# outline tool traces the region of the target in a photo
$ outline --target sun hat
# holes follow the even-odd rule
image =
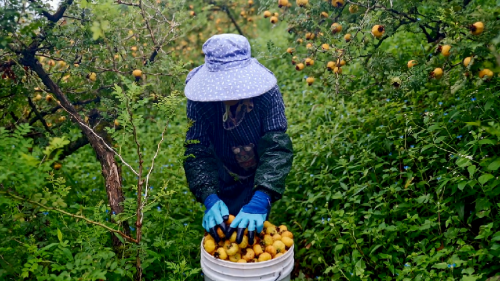
[[[195,68],[188,74],[184,91],[187,98],[193,101],[200,101],[204,102],[217,101],[240,100],[255,97],[263,94],[272,89],[276,85],[277,80],[272,72],[257,61],[257,59],[251,57],[251,50],[250,45],[246,37],[235,34],[222,34],[218,35],[214,35],[205,42],[202,48],[205,58],[205,63]]]

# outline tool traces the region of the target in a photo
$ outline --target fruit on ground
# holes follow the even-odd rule
[[[60,170],[58,169],[62,168],[62,164],[58,163],[55,163],[53,167],[54,167],[55,170]]]
[[[472,34],[475,35],[479,35],[483,33],[484,29],[484,23],[480,22],[477,22],[473,24],[468,28],[470,29]]]
[[[214,254],[214,257],[217,258],[221,259],[222,260],[227,260],[228,258],[228,256],[224,248],[223,247],[219,247],[221,248],[218,248]]]
[[[344,38],[346,42],[350,42],[351,40],[351,34],[347,33],[349,34],[345,34],[344,37]]]
[[[303,7],[307,5],[308,4],[308,0],[296,0],[296,4],[300,7]]]
[[[237,262],[242,259],[241,256],[241,254],[239,253],[235,253],[237,254],[231,255],[229,256],[229,260],[233,262]]]
[[[278,240],[273,243],[273,247],[275,248],[277,253],[280,253],[284,251],[285,249],[285,245],[282,241]]]
[[[290,248],[294,243],[293,239],[289,237],[282,237],[282,240],[281,240],[286,247]]]
[[[344,0],[332,0],[331,2],[334,7],[341,8],[344,4]]]
[[[272,259],[272,257],[269,253],[265,252],[266,253],[261,253],[263,254],[259,255],[258,261],[261,262],[267,261]]]
[[[342,31],[342,26],[338,23],[333,23],[331,26],[331,32],[334,34],[338,33]]]
[[[226,246],[226,251],[228,254],[228,255],[232,256],[239,252],[239,249],[238,244],[234,243],[230,243],[232,244]]]
[[[418,63],[414,60],[409,60],[407,64],[408,68],[411,68],[417,64]]]
[[[493,76],[494,75],[492,71],[488,69],[484,69],[479,72],[479,76],[481,79],[485,77],[486,75],[488,78],[489,81]]]
[[[256,244],[254,245],[253,246],[253,250],[255,255],[258,256],[263,253],[263,250],[261,245],[260,244]]]
[[[274,24],[278,22],[278,17],[274,16],[273,15],[270,19],[270,22]]]
[[[139,78],[142,76],[142,71],[139,69],[137,69],[132,72],[132,73],[134,77]]]
[[[214,252],[216,248],[215,241],[213,240],[205,240],[204,247],[205,250],[209,253],[210,253]]]
[[[93,72],[89,74],[88,78],[92,81],[96,81],[97,75],[96,77],[96,73]]]
[[[300,63],[296,64],[296,70],[300,71],[304,69],[304,67],[305,67],[303,63]]]
[[[266,228],[266,233],[268,234],[272,234],[273,236],[276,232],[276,228],[275,226],[271,226],[271,227]],[[314,65],[314,60],[310,58],[306,58],[305,61],[306,66],[310,66]]]
[[[466,57],[463,61],[463,65],[466,67],[469,65],[472,59],[472,57]]]
[[[315,79],[316,78],[310,77],[309,76],[306,80],[307,84],[310,86],[314,83]],[[280,234],[276,234],[274,235],[278,235]],[[273,237],[272,239],[274,240]]]
[[[436,68],[431,72],[431,76],[437,79],[439,79],[443,76],[443,72],[442,68]]]
[[[280,8],[286,6],[288,6],[289,2],[288,0],[278,0],[278,7]]]
[[[374,25],[372,28],[372,35],[377,38],[381,38],[383,35],[385,31],[385,30],[384,26],[380,25]]]
[[[349,12],[353,14],[357,12],[359,10],[359,6],[357,5],[350,5],[349,8]]]
[[[264,18],[267,18],[272,16],[271,12],[266,10],[263,14]]]
[[[441,48],[441,54],[444,56],[449,56],[450,54],[451,46],[449,45],[443,45]]]
[[[242,258],[248,262],[254,259],[255,255],[254,251],[252,251],[254,250],[249,248],[242,251]]]

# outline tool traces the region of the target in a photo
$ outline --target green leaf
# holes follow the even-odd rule
[[[57,235],[59,242],[63,243],[61,242],[63,242],[63,239],[62,241],[63,237],[62,233],[58,227],[57,231]]]
[[[500,158],[497,158],[497,159],[488,165],[487,169],[491,171],[494,171],[499,169],[500,167]]]
[[[481,185],[483,185],[489,180],[494,178],[494,176],[490,174],[482,174],[484,175],[480,176],[478,180]]]
[[[483,139],[481,140],[477,143],[482,144],[490,144],[495,145],[496,143],[496,142],[490,139]]]
[[[440,263],[439,263],[432,266],[433,268],[442,269],[446,269],[448,266],[448,264],[444,262]]]
[[[472,164],[471,163],[467,158],[459,158],[456,162],[456,163],[458,166],[463,168],[468,166]]]
[[[462,192],[467,183],[466,181],[463,181],[458,184],[458,187]]]
[[[470,175],[471,180],[473,178],[473,174],[474,174],[476,170],[476,166],[474,165],[472,165],[468,167],[468,171]]]

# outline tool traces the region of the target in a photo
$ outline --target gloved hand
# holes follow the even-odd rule
[[[202,225],[207,232],[209,232],[216,242],[218,243],[220,240],[216,230],[217,224],[226,235],[227,235],[228,228],[225,222],[229,219],[229,211],[226,205],[216,194],[212,194],[207,197],[204,202],[206,209],[203,219]]]
[[[239,213],[235,218],[231,224],[228,232],[226,237],[230,237],[237,228],[237,237],[236,241],[238,244],[241,243],[243,238],[245,229],[248,227],[248,231],[249,245],[254,245],[255,230],[259,234],[263,229],[263,224],[265,220],[271,205],[270,202],[270,197],[266,194],[260,191],[256,191],[249,203],[243,207]]]

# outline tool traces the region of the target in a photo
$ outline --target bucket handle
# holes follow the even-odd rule
[[[278,275],[278,277],[273,281],[276,281],[280,278],[281,274],[281,270]]]

